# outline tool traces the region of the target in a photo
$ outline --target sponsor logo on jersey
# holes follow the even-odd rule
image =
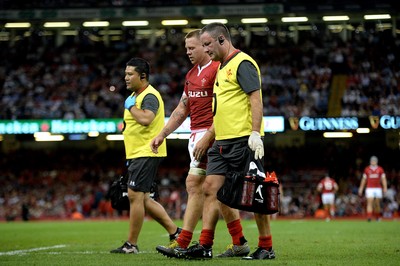
[[[201,81],[201,85],[203,88],[206,84],[207,80],[206,78],[202,78]]]
[[[208,97],[208,92],[206,91],[188,91],[189,97],[192,98]]]

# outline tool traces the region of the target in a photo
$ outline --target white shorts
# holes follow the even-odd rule
[[[382,199],[383,197],[382,188],[366,188],[365,191],[366,198],[375,198]]]
[[[195,146],[200,139],[204,136],[207,131],[207,129],[205,129],[203,130],[193,131],[189,138],[188,149],[191,160],[190,164],[190,168],[198,168],[201,162],[196,160],[193,155],[193,151]],[[205,158],[201,159],[205,161],[207,159]],[[206,156],[208,155],[203,155]]]
[[[321,197],[322,202],[324,205],[329,204],[333,205],[335,200],[335,194],[333,193],[323,193]]]

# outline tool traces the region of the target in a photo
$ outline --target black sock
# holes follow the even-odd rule
[[[180,227],[177,227],[177,229],[175,233],[174,234],[170,234],[169,236],[171,241],[172,240],[175,239],[177,236],[182,230]]]
[[[247,241],[244,236],[240,238],[240,244],[243,245],[247,242]]]

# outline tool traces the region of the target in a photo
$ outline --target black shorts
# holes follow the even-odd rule
[[[247,139],[240,138],[237,142],[231,141],[225,144],[226,143],[219,141],[215,141],[211,147],[208,152],[208,161],[206,173],[208,175],[225,175],[231,171],[243,171],[246,165],[249,150],[248,145]]]
[[[142,192],[146,193],[150,192],[156,176],[158,169],[160,163],[163,157],[143,157],[141,158],[137,158],[128,160],[127,165],[128,163],[128,169],[127,173],[128,175],[128,187],[133,190]]]

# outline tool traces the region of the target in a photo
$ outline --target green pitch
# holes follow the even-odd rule
[[[141,254],[111,254],[108,252],[124,243],[128,229],[128,220],[106,221],[79,221],[24,222],[0,223],[0,265],[157,265],[161,266],[176,265],[262,265],[352,265],[400,265],[400,221],[368,222],[364,220],[337,220],[329,222],[322,220],[279,220],[272,220],[273,241],[277,259],[268,261],[244,261],[239,258],[225,259],[214,259],[207,261],[192,261],[167,258],[155,252],[156,245],[168,244],[168,235],[160,225],[153,221],[145,221],[138,244]],[[225,247],[231,240],[223,221],[219,221],[213,250],[214,256],[223,251]],[[257,244],[257,231],[254,220],[242,220],[245,235],[253,252]],[[194,240],[198,240],[201,223],[195,231]],[[181,226],[181,221],[176,222]]]

